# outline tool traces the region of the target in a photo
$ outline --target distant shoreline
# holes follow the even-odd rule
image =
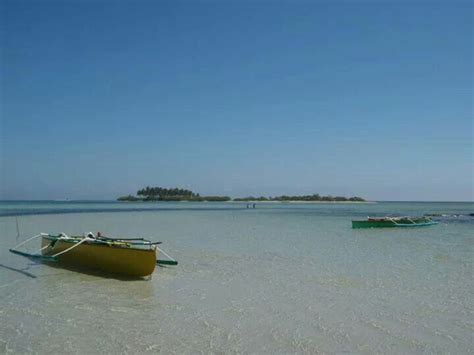
[[[301,204],[374,204],[379,203],[376,201],[301,201],[297,200],[283,201],[277,201],[273,200],[265,201],[259,200],[239,201],[235,201],[231,200],[233,201],[228,201],[226,202],[233,203],[271,203],[292,204],[298,203]]]
[[[155,202],[164,203],[207,203],[212,202],[227,203],[240,204],[253,203],[288,204],[376,204],[380,201],[308,201],[292,200],[288,201],[270,200],[255,200],[237,201],[233,200],[223,201],[201,201],[183,200],[177,201],[155,200],[137,200],[133,201],[127,200],[122,200],[120,201],[115,201],[113,202],[136,203],[157,203]]]
[[[331,202],[366,202],[366,200],[357,196],[348,197],[327,195],[325,196],[315,193],[308,195],[292,195],[262,196],[264,195],[256,196],[251,195],[244,197],[232,198],[229,196],[214,195],[208,196],[203,196],[188,189],[175,188],[152,187],[148,186],[137,191],[135,195],[130,194],[118,197],[117,201],[129,201],[133,202],[144,201],[163,201],[176,202],[180,201],[199,202],[242,202],[255,203],[259,202],[302,203],[311,203],[316,202],[320,203]]]
[[[239,201],[233,200],[219,201],[203,200],[199,201],[187,200],[145,200],[139,199],[137,200],[118,200],[113,202],[123,202],[128,203],[132,202],[145,203],[151,203],[155,202],[166,203],[170,202],[175,203],[179,202],[188,203],[192,202],[201,203],[211,202],[228,203],[244,204],[245,203],[276,203],[287,204],[291,203],[293,204],[297,203],[302,204],[326,204],[330,203],[345,204],[375,204],[381,201],[314,201],[292,200],[283,201],[277,200],[251,200]]]

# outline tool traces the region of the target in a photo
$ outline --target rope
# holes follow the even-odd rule
[[[30,241],[43,236],[47,236],[50,235],[45,233],[41,233],[37,235],[36,235],[33,237],[32,237],[17,245],[13,248],[11,249],[16,249],[21,246],[25,244]]]
[[[395,218],[388,217],[389,220],[396,225],[399,225],[399,223],[398,223],[393,219]]]
[[[69,248],[62,251],[51,256],[53,258],[63,254],[69,251],[78,246],[87,241],[94,240],[85,236],[81,241],[75,244]],[[62,238],[65,239],[70,239],[68,238]],[[59,239],[61,239],[60,237]]]
[[[47,245],[43,247],[36,252],[37,254],[41,254],[39,253],[51,246],[52,242]]]
[[[157,246],[156,247],[157,251],[158,250],[171,260],[173,261],[177,261],[175,259],[170,256],[165,252]]]

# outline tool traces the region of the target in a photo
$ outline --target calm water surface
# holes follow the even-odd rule
[[[466,215],[474,212],[473,203],[290,204],[257,204],[257,209],[247,209],[245,204],[227,203],[200,203],[30,202],[0,202],[0,349],[0,353],[191,353],[429,353],[473,353],[474,309],[473,295],[474,218]],[[163,248],[180,262],[179,266],[158,268],[150,281],[140,280],[126,281],[66,270],[36,263],[8,252],[8,248],[39,232],[75,234],[98,230],[110,236],[141,236],[163,241]],[[370,215],[418,215],[426,213],[444,214],[439,225],[423,228],[352,230],[350,220]],[[19,215],[20,238],[16,237],[15,215]]]

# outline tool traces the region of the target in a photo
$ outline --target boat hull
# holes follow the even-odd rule
[[[120,275],[132,277],[144,277],[152,274],[156,265],[156,249],[141,249],[129,247],[124,243],[97,244],[85,242],[58,256],[58,261],[61,265]],[[47,247],[43,251],[43,256],[51,256],[70,248],[78,242],[72,241],[59,240],[53,237],[42,237],[42,247]],[[46,246],[51,245],[51,247]]]

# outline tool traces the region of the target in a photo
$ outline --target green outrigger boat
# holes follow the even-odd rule
[[[368,217],[367,220],[352,220],[352,228],[382,228],[403,227],[407,227],[430,226],[439,223],[434,221],[430,218],[426,216],[422,217]]]

